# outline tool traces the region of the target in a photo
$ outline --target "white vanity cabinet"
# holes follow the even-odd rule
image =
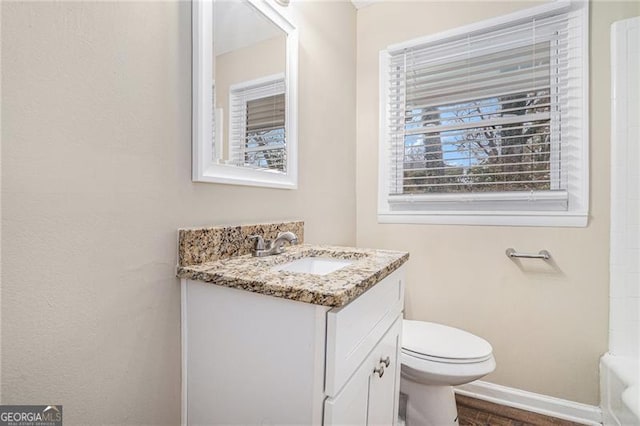
[[[401,334],[404,293],[404,270],[402,266],[344,307],[336,308],[294,301],[186,279],[182,279],[183,399],[183,424],[241,424],[264,425],[278,424],[325,425],[395,425],[397,421],[399,386]]]

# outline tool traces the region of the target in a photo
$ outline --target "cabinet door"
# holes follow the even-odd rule
[[[327,398],[325,402],[324,425],[381,425],[388,426],[397,424],[399,388],[399,355],[402,318],[398,317],[339,393],[334,398]],[[380,367],[384,365],[384,373],[380,377]],[[389,367],[385,365],[386,358],[389,357]]]
[[[378,371],[372,371],[369,382],[368,420],[367,424],[373,426],[385,426],[397,424],[399,396],[400,352],[401,345],[400,341],[402,322],[402,318],[398,318],[380,342],[373,351],[374,359],[378,361],[380,366],[384,366],[384,373],[380,376],[380,367],[377,368]]]
[[[369,377],[367,370],[361,367],[335,398],[327,398],[325,402],[324,419],[324,425],[366,425],[367,421]]]

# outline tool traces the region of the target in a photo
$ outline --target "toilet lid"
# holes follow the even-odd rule
[[[419,356],[422,355],[451,360],[472,360],[485,359],[492,354],[492,347],[486,340],[465,331],[439,324],[421,321],[403,320],[403,326],[402,347],[404,351],[410,351]]]

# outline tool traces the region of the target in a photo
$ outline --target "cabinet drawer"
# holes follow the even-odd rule
[[[353,374],[403,310],[404,302],[404,267],[401,267],[349,304],[341,308],[333,309],[327,313],[327,339],[325,393],[329,396],[335,396],[342,388],[349,378]]]

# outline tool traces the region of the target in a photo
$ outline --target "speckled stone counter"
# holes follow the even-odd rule
[[[281,232],[290,231],[297,235],[299,243],[304,243],[304,222],[299,221],[292,222],[270,223],[229,226],[219,226],[199,228],[187,228],[178,230],[178,266],[188,266],[252,253],[254,243],[250,240],[249,235],[260,235],[265,239],[274,239]]]
[[[288,246],[283,254],[257,258],[249,254],[196,263],[178,263],[177,277],[200,281],[303,302],[332,307],[338,307],[346,305],[394,271],[408,260],[409,254],[405,252],[341,247],[306,245]],[[274,266],[304,257],[325,257],[354,260],[351,264],[331,273],[320,275],[271,270]],[[178,258],[183,259],[194,257],[182,252]],[[201,247],[200,243],[194,246]]]

